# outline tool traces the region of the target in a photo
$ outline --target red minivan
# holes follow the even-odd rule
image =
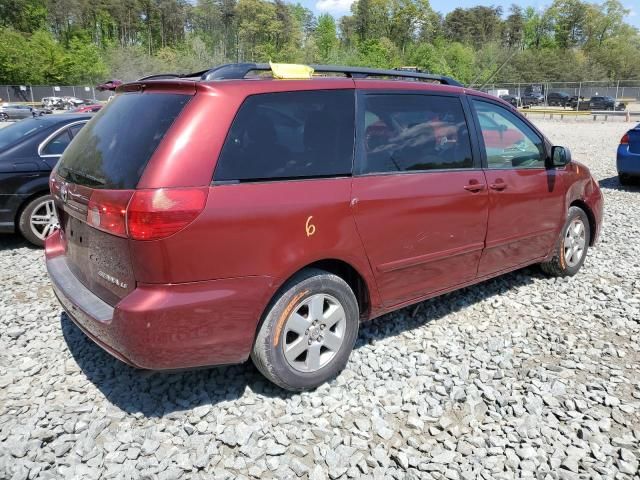
[[[286,390],[310,389],[335,376],[346,365],[361,321],[532,264],[540,264],[545,272],[558,276],[574,275],[580,268],[601,227],[603,200],[598,185],[584,166],[572,160],[568,149],[553,145],[507,102],[460,86],[449,78],[426,74],[341,67],[318,67],[324,76],[283,80],[252,74],[268,66],[236,63],[203,73],[201,79],[167,78],[145,79],[119,87],[117,96],[90,121],[65,152],[50,181],[62,227],[46,241],[46,263],[56,295],[71,319],[95,342],[125,363],[145,369],[170,370],[243,362],[250,357],[265,376]]]

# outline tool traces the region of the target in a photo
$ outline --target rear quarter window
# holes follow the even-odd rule
[[[135,188],[149,160],[172,124],[192,97],[187,95],[149,92],[118,95],[78,132],[74,140],[65,151],[58,168],[58,175],[69,181],[94,188],[117,189],[130,189]]]
[[[354,115],[355,103],[354,90],[324,90],[317,91],[283,92],[254,95],[248,97],[241,106],[231,127],[219,157],[214,176],[214,181],[233,182],[245,182],[267,180],[324,177],[350,175],[352,170],[354,135]]]

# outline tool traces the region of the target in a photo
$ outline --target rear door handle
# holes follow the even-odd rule
[[[507,184],[503,182],[496,182],[498,183],[493,183],[489,185],[490,188],[497,191],[501,191],[507,188]]]
[[[486,186],[485,184],[477,183],[472,183],[474,184],[465,185],[463,188],[468,191],[473,192],[478,192],[484,190]]]

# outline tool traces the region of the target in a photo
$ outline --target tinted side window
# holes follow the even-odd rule
[[[69,133],[69,129],[65,129],[55,137],[48,142],[46,146],[42,150],[42,155],[61,155],[69,144],[71,140],[71,137]]]
[[[473,163],[469,135],[460,98],[431,95],[373,94],[364,96],[364,117],[363,146],[359,159],[359,174],[373,173],[419,171],[438,169],[448,169],[471,168]]]
[[[273,179],[305,178],[350,175],[352,170],[354,131],[354,90],[325,90],[261,94],[248,97],[238,111],[221,152],[214,176],[215,181],[255,181]]]
[[[518,168],[543,168],[545,164],[545,152],[543,140],[527,125],[514,114],[506,109],[494,104],[473,99],[474,104],[484,143],[487,158],[488,168],[493,169]]]
[[[70,132],[72,137],[75,137],[81,129],[85,124],[86,123],[82,123],[80,124],[72,125],[69,129]]]

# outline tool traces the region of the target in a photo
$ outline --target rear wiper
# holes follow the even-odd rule
[[[85,173],[81,172],[77,170],[66,167],[62,167],[65,171],[78,178],[82,178],[91,182],[98,185],[104,186],[106,183],[105,181],[97,178]],[[78,182],[73,182],[76,183]]]

